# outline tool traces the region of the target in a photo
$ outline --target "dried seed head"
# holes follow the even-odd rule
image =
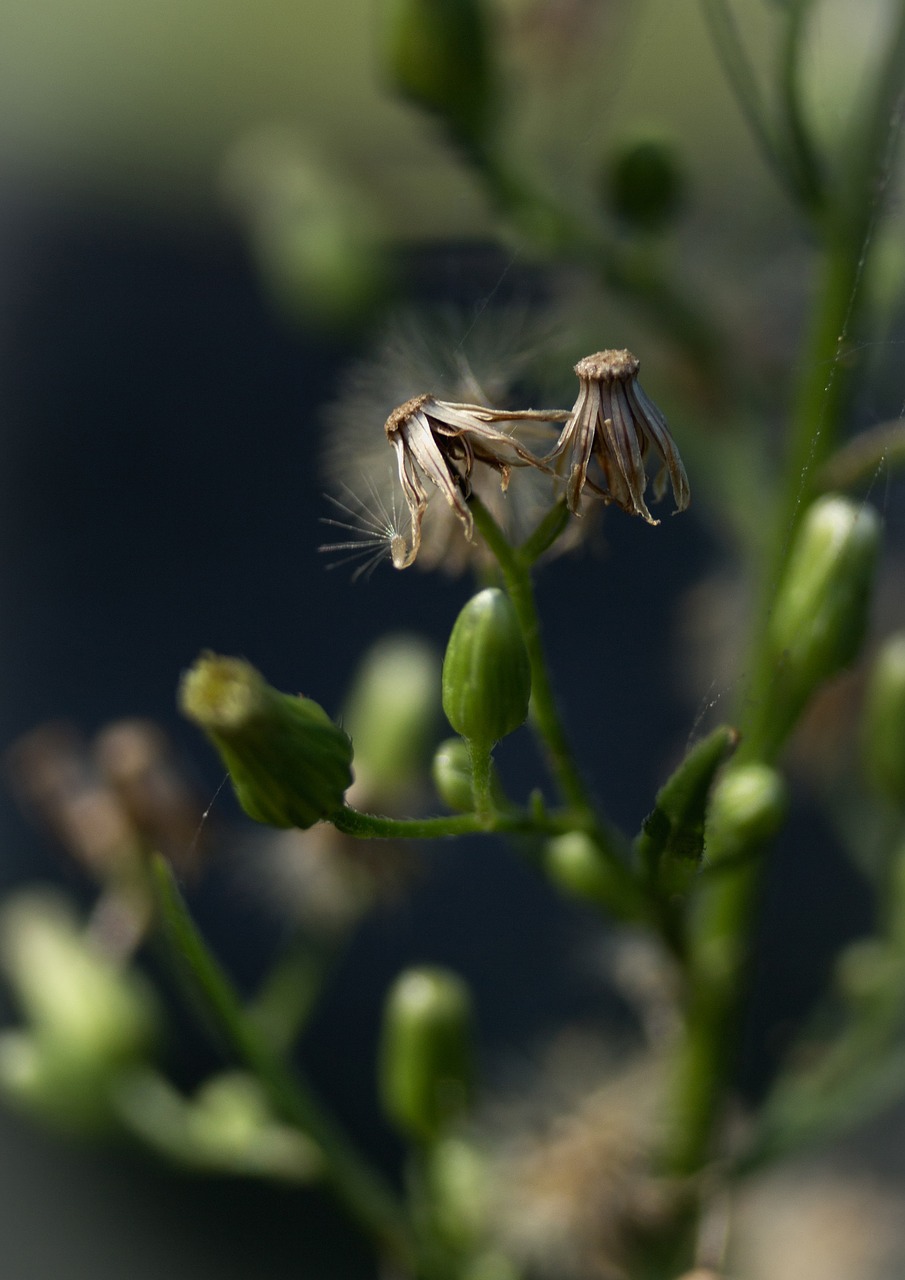
[[[581,379],[611,382],[633,378],[637,375],[641,362],[627,349],[620,350],[606,350],[583,358],[574,367],[574,372]]]
[[[640,363],[628,349],[600,351],[580,360],[574,367],[580,382],[579,396],[556,445],[546,461],[554,463],[567,458],[570,467],[567,485],[567,499],[570,510],[579,515],[581,499],[586,490],[655,525],[644,498],[648,482],[646,463],[652,451],[662,463],[654,480],[654,496],[660,499],[669,479],[678,511],[686,509],[690,498],[687,476],[664,417],[636,381]],[[589,478],[588,468],[595,460],[604,480],[602,485]]]

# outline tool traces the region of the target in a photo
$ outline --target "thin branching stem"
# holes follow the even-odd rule
[[[768,111],[753,68],[727,0],[701,0],[701,8],[728,85],[765,161],[783,187],[798,197],[798,183],[789,170],[784,150],[769,119]]]
[[[192,919],[167,862],[156,856],[151,870],[164,936],[177,970],[190,995],[198,1001],[234,1055],[256,1075],[276,1112],[311,1138],[321,1150],[326,1179],[353,1216],[408,1275],[414,1272],[416,1246],[403,1208],[377,1171],[371,1168],[330,1115],[304,1079],[272,1047],[268,1038],[260,1033],[218,961],[214,957]]]

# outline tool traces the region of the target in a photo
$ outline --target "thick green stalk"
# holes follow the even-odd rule
[[[300,1075],[292,1070],[257,1029],[227,977],[198,930],[179,891],[170,868],[163,858],[156,856],[151,869],[166,940],[187,987],[198,998],[236,1057],[255,1073],[278,1113],[316,1142],[324,1158],[325,1177],[350,1212],[406,1274],[414,1272],[416,1249],[403,1209],[380,1175],[366,1163]]]

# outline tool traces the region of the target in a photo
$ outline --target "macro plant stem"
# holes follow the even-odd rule
[[[729,770],[754,761],[773,764],[783,748],[786,736],[776,732],[776,674],[769,641],[771,611],[795,531],[816,490],[821,467],[837,445],[850,399],[854,371],[846,357],[863,301],[863,281],[881,197],[884,168],[888,168],[898,136],[905,71],[905,6],[902,2],[874,96],[852,130],[845,153],[848,166],[820,209],[823,255],[812,322],[799,363],[801,373],[793,399],[790,434],[779,501],[761,575],[761,591],[749,668],[751,675],[741,721],[741,744]],[[764,861],[760,857],[734,869],[711,892],[708,919],[700,924],[699,946],[727,944],[725,964],[692,975],[686,1012],[686,1029],[673,1080],[677,1125],[670,1154],[671,1167],[677,1173],[692,1174],[712,1158],[716,1127],[723,1113],[734,1066],[739,1019],[747,991],[746,968]],[[704,0],[706,10],[721,23],[728,15],[722,0]],[[801,191],[797,194],[806,214],[814,211]],[[785,69],[787,80],[795,71],[790,64]]]
[[[490,748],[474,742],[469,742],[469,749],[472,771],[472,782],[475,813],[481,822],[493,821],[494,807],[492,792],[492,752]]]
[[[819,224],[824,233],[822,261],[812,322],[798,366],[802,372],[793,396],[789,439],[774,526],[761,573],[760,603],[750,666],[752,677],[748,695],[749,716],[743,721],[743,738],[737,759],[774,761],[784,743],[771,732],[773,668],[768,649],[768,631],[772,601],[782,576],[795,529],[818,488],[823,466],[839,444],[857,370],[857,355],[851,347],[864,301],[864,281],[883,193],[884,178],[893,158],[901,130],[905,79],[905,3],[901,3],[874,98],[853,126],[844,151],[849,168],[838,179]]]
[[[531,667],[532,684],[530,719],[545,752],[550,769],[564,800],[572,812],[571,830],[583,830],[592,837],[611,870],[625,902],[637,902],[641,891],[627,863],[627,844],[622,835],[599,815],[590,797],[575,760],[558,712],[541,640],[540,625],[531,578],[531,562],[524,552],[511,546],[488,510],[473,494],[469,503],[476,526],[495,557],[520,624]],[[560,519],[558,509],[554,507],[555,518]]]
[[[509,595],[518,617],[530,661],[532,678],[531,719],[544,746],[551,770],[565,801],[584,817],[593,813],[593,808],[561,723],[548,673],[540,632],[540,624],[528,567],[519,551],[512,547],[487,509],[476,496],[472,495],[469,505],[478,529],[498,563]]]
[[[345,805],[328,819],[339,831],[358,838],[373,839],[428,839],[494,832],[507,834],[548,836],[564,834],[576,829],[575,815],[570,811],[539,814],[528,810],[490,808],[485,814],[473,813],[421,818],[397,818],[363,812]]]
[[[235,1056],[256,1075],[277,1113],[312,1139],[319,1148],[324,1159],[324,1176],[351,1214],[407,1275],[415,1272],[416,1246],[404,1209],[380,1175],[366,1163],[299,1074],[291,1068],[256,1027],[232,985],[194,923],[168,864],[158,855],[152,862],[153,881],[165,939],[186,988],[201,1004]]]

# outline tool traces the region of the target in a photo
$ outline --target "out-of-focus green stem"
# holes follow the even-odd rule
[[[765,161],[782,185],[797,195],[796,184],[789,172],[783,150],[769,121],[766,107],[752,66],[739,33],[733,14],[725,0],[701,0],[701,6],[714,48],[722,66],[727,84],[732,93]]]
[[[581,265],[641,312],[653,329],[664,336],[697,368],[717,400],[726,398],[725,345],[718,327],[702,307],[696,293],[669,278],[652,255],[636,253],[634,246],[623,244],[599,224],[587,225],[545,191],[540,191],[521,174],[513,171],[507,159],[488,148],[471,156],[491,198],[515,229],[540,251]]]
[[[886,172],[893,159],[900,134],[905,73],[905,3],[900,3],[896,25],[876,81],[874,95],[859,117],[844,148],[847,166],[828,202],[824,215],[825,251],[811,325],[799,363],[802,373],[794,396],[781,496],[762,574],[756,634],[749,668],[751,676],[738,761],[774,759],[783,745],[769,729],[773,714],[771,695],[774,673],[767,640],[771,602],[782,576],[794,532],[815,492],[822,466],[837,447],[857,370],[849,351],[850,336],[855,332],[864,298],[862,286]]]
[[[819,218],[825,206],[826,186],[820,163],[804,119],[800,88],[801,48],[802,37],[812,5],[813,0],[797,0],[788,9],[785,19],[787,24],[780,69],[780,91],[785,114],[785,123],[789,162],[796,194],[802,204],[815,218]]]
[[[165,936],[186,986],[202,1005],[236,1057],[255,1073],[278,1114],[296,1126],[315,1142],[323,1154],[326,1178],[347,1209],[406,1274],[415,1272],[416,1248],[406,1215],[391,1189],[363,1159],[299,1074],[293,1071],[256,1028],[227,977],[200,934],[179,891],[170,868],[163,858],[155,857],[152,867],[153,881]]]
[[[761,600],[750,666],[751,678],[741,716],[742,741],[731,769],[756,760],[772,764],[785,741],[774,732],[776,675],[769,643],[770,610],[796,527],[815,492],[815,478],[840,437],[854,374],[846,359],[849,335],[854,332],[863,300],[861,286],[881,194],[881,178],[892,157],[905,78],[905,3],[901,3],[895,28],[868,105],[853,130],[846,150],[847,165],[822,212],[824,253],[813,318],[799,365],[802,372],[794,400],[783,488],[762,575]],[[701,1168],[712,1155],[714,1135],[734,1063],[738,1023],[746,989],[745,974],[760,877],[761,858],[730,869],[705,892],[697,925],[697,969],[692,969],[686,1031],[674,1078],[677,1125],[669,1163],[673,1172],[689,1174]],[[722,0],[707,0],[716,11]]]
[[[473,801],[477,817],[484,822],[491,821],[494,810],[492,782],[492,753],[490,748],[484,745],[470,742],[469,749],[472,771]]]

